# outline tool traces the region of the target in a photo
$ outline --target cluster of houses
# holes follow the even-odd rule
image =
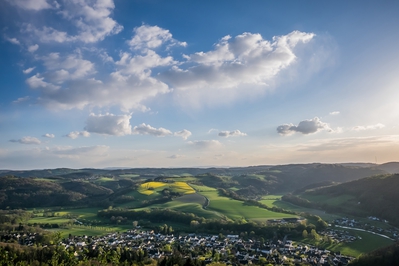
[[[178,235],[180,236],[158,234],[151,231],[145,231],[131,230],[124,233],[113,233],[101,237],[73,236],[63,240],[62,244],[65,248],[74,247],[78,249],[84,247],[90,249],[115,249],[118,247],[145,250],[150,258],[157,259],[172,255],[173,249],[170,248],[178,246],[184,256],[202,260],[207,264],[215,261],[219,261],[228,264],[242,264],[244,265],[266,263],[281,264],[286,262],[299,263],[308,263],[312,265],[347,265],[353,258],[348,257],[312,246],[300,245],[294,245],[292,241],[284,239],[271,242],[261,242],[253,239],[243,240],[237,235],[228,235],[225,237],[214,235],[200,235],[196,234]]]
[[[396,228],[392,226],[385,226],[385,228],[384,228],[367,223],[363,222],[354,219],[350,219],[345,217],[343,218],[337,219],[333,221],[333,224],[342,227],[346,227],[356,229],[361,229],[362,231],[366,231],[384,236],[391,239],[395,240],[399,240],[399,229]],[[388,221],[371,216],[367,218],[372,221],[381,221],[386,223],[387,225]]]
[[[359,237],[357,237],[349,233],[348,231],[344,230],[339,230],[331,229],[330,227],[330,229],[319,232],[320,235],[327,236],[335,242],[339,243],[343,242],[346,243],[350,243],[359,239],[362,239]]]
[[[30,246],[34,245],[37,241],[38,233],[8,233],[6,234],[2,234],[0,237],[0,242],[13,243],[17,243],[23,245]]]

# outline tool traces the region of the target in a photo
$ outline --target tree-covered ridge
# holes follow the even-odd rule
[[[77,192],[64,189],[62,185],[52,182],[41,181],[30,178],[19,178],[12,176],[0,177],[0,208],[4,209],[7,208],[30,208],[46,206],[73,205],[87,197],[87,195]]]
[[[396,203],[399,202],[399,174],[391,174],[387,175],[382,175],[374,176],[319,189],[309,190],[299,196],[303,199],[296,199],[297,204],[309,207],[318,207],[333,211],[338,211],[376,216],[387,220],[398,225],[399,221],[398,212],[399,214],[399,205]],[[295,201],[294,196],[290,198],[286,197],[287,200]],[[336,201],[341,198],[341,202]]]

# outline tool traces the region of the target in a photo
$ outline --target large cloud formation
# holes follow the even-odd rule
[[[277,127],[277,132],[282,135],[289,135],[297,132],[299,133],[306,134],[310,134],[315,133],[322,130],[332,131],[328,124],[323,122],[317,117],[314,118],[309,120],[306,120],[302,121],[296,126],[292,124],[284,124]]]
[[[40,92],[39,103],[53,109],[67,109],[91,107],[119,107],[122,111],[129,112],[135,110],[149,110],[144,104],[149,99],[171,92],[177,101],[194,107],[205,103],[226,102],[233,101],[244,95],[254,95],[269,89],[273,80],[281,71],[295,62],[296,56],[293,49],[299,44],[308,42],[316,35],[295,30],[287,35],[275,36],[270,42],[257,33],[244,33],[234,37],[225,36],[216,44],[213,50],[185,55],[183,60],[174,59],[171,48],[176,46],[185,47],[186,43],[174,39],[170,31],[157,26],[143,25],[134,29],[132,38],[126,42],[131,50],[125,51],[121,50],[118,59],[111,58],[106,51],[99,52],[107,64],[107,73],[101,73],[101,65],[84,56],[89,53],[90,49],[77,49],[69,54],[52,53],[36,57],[43,62],[44,70],[29,77],[26,82],[31,88]],[[118,33],[114,30],[116,26],[108,16],[110,10],[114,8],[112,1],[105,1],[101,4],[92,5],[83,1],[78,6],[85,10],[77,12],[83,16],[82,34],[90,29],[90,34],[81,41],[92,42],[101,40],[111,33]],[[46,34],[33,29],[29,30],[43,37],[38,39],[45,43],[51,39],[61,42],[73,38],[69,35],[45,28]],[[70,12],[76,8],[70,3],[61,7],[66,9],[64,16],[72,22],[77,17]],[[109,24],[105,33],[93,25],[87,23],[99,20]],[[93,16],[87,9],[101,14],[93,20],[89,19]]]
[[[294,48],[300,43],[308,43],[315,35],[312,33],[306,33],[298,31],[294,31],[286,35],[273,37],[272,41],[265,40],[260,34],[247,32],[235,37],[227,36],[223,37],[215,46],[213,50],[206,52],[199,52],[189,55],[185,55],[187,64],[173,66],[170,70],[160,73],[160,78],[177,90],[176,95],[185,102],[189,99],[188,104],[194,104],[200,101],[215,101],[217,102],[234,100],[241,95],[245,95],[257,93],[267,90],[270,84],[280,71],[292,64],[296,59]]]
[[[109,135],[118,135],[116,136],[130,135],[132,132],[130,122],[131,115],[115,115],[111,114],[99,115],[91,114],[86,121],[86,125],[85,130],[91,133],[95,133]]]
[[[66,0],[62,0],[60,5],[55,0],[53,6],[51,6],[44,0],[37,1],[27,0],[19,0],[14,3],[19,7],[37,11],[50,8],[57,9],[60,11],[56,13],[62,17],[59,18],[70,23],[75,29],[76,34],[72,35],[67,32],[63,29],[57,29],[50,26],[37,27],[34,25],[29,23],[25,25],[24,31],[28,34],[44,43],[57,42],[59,43],[79,41],[85,43],[92,43],[103,40],[107,36],[118,33],[124,28],[110,17],[112,11],[115,7],[113,0],[99,0],[95,1],[85,0],[74,1]]]

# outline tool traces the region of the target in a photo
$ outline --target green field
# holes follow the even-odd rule
[[[119,176],[119,177],[124,178],[133,178],[141,176],[137,174],[122,174],[120,175]]]
[[[330,221],[332,221],[336,219],[342,217],[337,215],[326,213],[325,211],[298,206],[281,200],[281,195],[269,195],[264,197],[263,198],[263,199],[259,201],[269,207],[276,207],[281,208],[285,210],[292,211],[298,213],[308,213],[320,216],[323,220]]]
[[[361,237],[361,239],[354,241],[350,243],[336,243],[332,244],[316,243],[313,241],[303,241],[306,243],[318,246],[318,247],[323,248],[335,252],[340,252],[343,254],[355,257],[357,257],[363,253],[366,253],[382,247],[388,246],[394,243],[393,241],[388,239],[371,233],[354,230],[348,229],[344,229],[345,231],[349,231],[351,235],[353,235],[357,237]]]
[[[59,232],[61,233],[61,237],[66,238],[64,237],[68,237],[69,233],[75,236],[81,236],[85,235],[90,236],[99,236],[104,235],[115,232],[120,232],[125,231],[132,228],[132,226],[130,225],[112,226],[85,226],[73,225],[73,226],[65,228],[64,228],[51,229],[47,231]]]
[[[229,218],[234,220],[245,219],[261,221],[265,221],[271,219],[292,218],[297,216],[293,215],[275,212],[271,211],[255,206],[251,206],[247,205],[243,202],[218,195],[218,190],[210,188],[204,186],[200,187],[194,187],[200,191],[199,194],[203,195],[209,199],[210,203],[206,210],[214,211]]]

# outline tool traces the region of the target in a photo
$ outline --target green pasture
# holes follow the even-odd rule
[[[348,255],[353,257],[357,257],[364,253],[370,252],[376,249],[391,245],[394,243],[393,241],[388,239],[371,233],[354,230],[348,229],[342,229],[357,237],[361,237],[361,239],[354,241],[350,243],[335,243],[331,244],[323,243],[317,243],[310,241],[306,243],[315,245],[321,248],[324,248],[331,251],[336,252],[340,252],[343,254]]]
[[[110,226],[91,226],[75,225],[67,228],[63,228],[51,229],[48,231],[60,232],[62,238],[66,238],[70,234],[74,236],[81,236],[85,235],[90,236],[100,236],[115,232],[120,232],[132,229],[132,225]]]
[[[119,176],[119,177],[124,178],[133,178],[141,176],[137,174],[122,174],[120,175]]]
[[[217,189],[210,187],[206,186],[196,185],[190,184],[192,188],[193,187],[197,192],[209,192],[213,191],[217,192]]]
[[[206,210],[216,211],[221,214],[226,216],[231,219],[236,220],[244,218],[251,220],[265,221],[271,219],[292,218],[297,216],[293,215],[275,212],[254,206],[247,205],[243,202],[218,195],[217,190],[211,191],[201,191],[200,193],[209,199],[210,203]]]
[[[195,215],[209,219],[210,218],[219,218],[224,217],[219,214],[209,210],[203,209],[203,206],[205,202],[205,198],[201,194],[195,193],[193,194],[188,194],[173,200],[164,204],[159,204],[151,205],[151,208],[167,208],[182,212],[191,213],[195,214]]]
[[[285,210],[292,211],[298,213],[302,213],[300,212],[312,214],[320,216],[323,220],[330,221],[332,221],[336,219],[342,217],[337,215],[327,213],[324,211],[316,209],[307,208],[292,204],[288,202],[281,200],[281,195],[269,195],[262,197],[264,198],[258,202],[260,202],[268,206],[269,207],[277,207]]]
[[[52,212],[57,216],[51,217],[47,217],[43,216],[43,213],[38,213],[34,215],[36,216],[32,218],[27,221],[27,223],[34,224],[34,223],[41,224],[64,224],[68,223],[73,222],[73,218],[67,218],[66,215],[71,215],[72,217],[76,217],[76,219],[84,219],[90,221],[100,221],[104,220],[98,217],[97,216],[97,212],[102,209],[100,208],[83,208],[79,209],[69,209],[60,211],[56,211]]]
[[[38,224],[64,224],[72,221],[73,223],[73,219],[70,219],[62,217],[48,217],[38,216],[28,220],[28,223],[33,224],[37,223]]]
[[[111,181],[115,181],[115,179],[108,177],[101,177],[97,179],[96,178],[95,182],[102,183]]]

